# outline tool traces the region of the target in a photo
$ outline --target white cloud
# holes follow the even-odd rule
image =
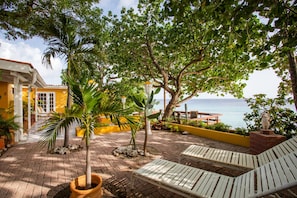
[[[43,53],[39,48],[33,47],[29,45],[22,41],[9,41],[1,39],[0,40],[0,57],[3,58],[18,61],[27,62],[32,64],[34,68],[36,68],[41,76],[47,84],[53,85],[57,85],[61,84],[61,80],[60,77],[63,64],[61,60],[56,58],[52,60],[52,65],[53,69],[47,68],[42,63],[42,59]]]

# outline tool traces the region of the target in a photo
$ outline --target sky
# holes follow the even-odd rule
[[[2,32],[0,30],[0,58],[2,58],[31,63],[38,71],[41,76],[48,85],[58,85],[62,83],[60,78],[62,69],[66,69],[66,63],[62,60],[56,58],[52,60],[52,69],[46,67],[42,63],[42,57],[46,46],[41,39],[35,38],[28,40],[6,40]],[[250,77],[244,90],[244,97],[251,98],[254,94],[258,94],[262,93],[265,94],[269,97],[276,97],[278,84],[280,80],[275,74],[273,70],[265,70],[263,71],[257,71],[250,75]],[[137,0],[101,0],[99,5],[103,10],[105,15],[110,9],[114,13],[119,14],[122,7],[131,8],[129,7],[137,8]],[[214,95],[204,94],[200,94],[198,98],[218,98]],[[228,95],[224,98],[232,98],[232,96]],[[163,98],[161,95],[156,98]]]

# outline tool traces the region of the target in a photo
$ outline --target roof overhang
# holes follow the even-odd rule
[[[47,85],[42,78],[38,72],[32,65],[31,63],[22,62],[0,58],[0,81],[5,82],[7,82],[13,84],[14,82],[15,77],[18,77],[20,81],[24,86],[43,87],[47,86]]]

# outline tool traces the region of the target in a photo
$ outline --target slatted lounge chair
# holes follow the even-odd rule
[[[248,197],[259,197],[276,193],[280,191],[294,187],[297,185],[297,151],[289,154],[241,175],[236,177],[231,177],[177,163],[161,159],[157,159],[145,165],[139,169],[133,172],[133,176],[157,186],[168,190],[184,197],[212,197],[216,198],[225,197],[243,198]]]
[[[213,148],[202,146],[195,145],[191,145],[180,154],[179,159],[179,163],[181,160],[186,158],[192,160],[198,160],[212,163],[214,162],[219,163],[222,165],[232,166],[234,168],[240,168],[253,169],[258,167],[271,161],[281,157],[293,151],[297,151],[297,136],[296,136],[279,144],[257,155],[224,150]]]

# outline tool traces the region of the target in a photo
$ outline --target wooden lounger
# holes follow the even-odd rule
[[[179,158],[179,162],[185,158],[192,160],[201,160],[212,163],[214,162],[229,166],[240,168],[254,169],[273,160],[277,159],[293,151],[297,151],[297,136],[294,137],[279,144],[257,155],[224,150],[220,149],[201,146],[195,145],[191,145],[180,154]]]
[[[133,172],[133,176],[157,186],[185,197],[212,197],[216,198],[225,197],[232,197],[236,198],[241,197],[257,197],[275,193],[279,191],[293,187],[297,185],[297,152],[293,152],[289,154],[241,175],[236,177],[231,177],[200,169],[162,159],[157,159],[145,165],[139,169]]]

